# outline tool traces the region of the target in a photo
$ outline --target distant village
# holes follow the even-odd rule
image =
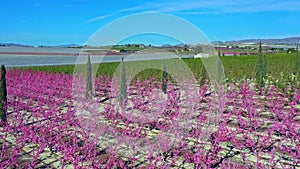
[[[244,44],[239,44],[229,45],[231,44],[225,45],[215,45],[215,49],[219,52],[221,56],[237,56],[244,55],[257,54],[258,46],[257,44],[251,43],[246,43]],[[263,43],[262,48],[263,53],[269,53],[284,52],[291,53],[296,51],[296,46],[294,45],[268,45],[264,44]]]
[[[90,46],[86,45],[82,46],[73,44],[68,45],[54,46],[32,46],[16,44],[0,44],[0,47],[3,54],[11,53],[10,50],[6,51],[6,49],[11,48],[23,48],[19,51],[27,51],[22,49],[28,48],[35,52],[29,52],[30,54],[34,53],[43,54],[50,54],[54,55],[55,53],[61,55],[79,55],[83,52],[90,53],[96,55],[124,55],[133,53],[147,49],[154,51],[160,52],[165,51],[171,52],[180,55],[189,55],[193,56],[197,55],[201,57],[206,54],[205,49],[213,50],[217,52],[219,56],[237,56],[250,55],[257,54],[258,50],[258,43],[256,42],[238,43],[219,43],[203,44],[193,45],[185,44],[171,45],[167,44],[159,46],[154,46],[150,44],[147,45],[138,43],[136,44],[108,45],[109,46]],[[262,43],[262,49],[263,53],[273,53],[282,52],[291,53],[296,51],[297,46],[294,44],[274,44]],[[72,48],[72,50],[65,53],[67,51],[58,52],[61,48]]]
[[[128,44],[124,45],[119,45],[111,47],[111,48],[108,52],[112,54],[123,53],[133,53],[142,50],[146,48],[157,49],[172,52],[178,54],[191,54],[195,55],[202,52],[202,48],[204,48],[212,45],[189,45],[183,44],[177,45],[171,46],[173,45],[164,45],[157,47],[149,45],[139,44]],[[257,54],[258,46],[258,44],[252,43],[242,43],[240,44],[214,44],[214,49],[218,52],[219,56],[239,56],[246,55]],[[262,47],[263,53],[271,53],[282,52],[291,53],[296,51],[296,45],[269,45],[263,44]]]

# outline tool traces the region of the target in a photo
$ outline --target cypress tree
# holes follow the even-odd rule
[[[92,70],[90,58],[90,54],[88,54],[88,58],[86,66],[87,67],[86,82],[86,89],[85,98],[87,99],[91,99],[92,95]]]
[[[295,64],[295,73],[297,80],[299,79],[300,75],[300,62],[298,50],[298,45],[296,48]]]
[[[295,63],[294,67],[295,83],[296,87],[299,88],[300,86],[300,81],[299,83],[300,77],[300,60],[298,50],[298,45],[297,45],[295,53]]]
[[[6,72],[5,67],[3,64],[1,67],[1,78],[0,95],[0,118],[2,121],[6,121],[6,111],[7,97],[6,80]]]
[[[163,93],[167,94],[166,93],[167,89],[167,83],[166,85],[167,81],[167,75],[166,68],[165,64],[163,64],[162,77],[162,89]]]
[[[260,40],[258,52],[258,56],[256,66],[256,81],[259,87],[264,87],[265,83],[266,76],[267,72],[267,62],[266,58],[262,53],[262,45]]]
[[[202,86],[205,84],[206,76],[206,70],[204,65],[202,62],[202,67],[200,77],[199,83],[201,87]]]
[[[119,88],[120,92],[120,96],[119,100],[121,105],[123,106],[127,104],[127,87],[126,76],[126,72],[123,58],[122,57],[121,68],[120,79]]]
[[[217,70],[217,80],[216,78],[218,85],[220,85],[224,83],[223,68],[221,59],[219,57],[218,61]]]

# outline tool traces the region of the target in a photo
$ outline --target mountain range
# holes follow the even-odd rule
[[[260,40],[263,44],[274,45],[293,45],[300,44],[300,37],[289,37],[287,38],[278,38],[260,39],[246,39],[240,40],[222,41],[214,41],[211,43],[216,44],[236,44],[247,43],[251,43],[258,44]],[[33,46],[21,44],[11,43],[0,43],[0,46],[17,47],[33,47]],[[65,44],[65,45],[47,46],[38,46],[41,47],[78,47],[81,45],[73,44]],[[165,44],[160,47],[170,47],[173,45]],[[178,44],[174,46],[181,47],[185,45],[186,44]]]
[[[215,41],[211,43],[218,44],[235,44],[248,43],[252,43],[256,44],[260,42],[260,40],[263,44],[282,45],[293,45],[300,44],[300,37],[290,37],[286,38],[282,38],[278,39],[273,38],[265,39],[252,39],[236,40],[221,42],[223,41]]]

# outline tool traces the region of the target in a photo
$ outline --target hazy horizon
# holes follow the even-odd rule
[[[183,19],[193,24],[205,34],[210,41],[224,41],[248,39],[282,38],[293,37],[300,37],[299,27],[300,9],[299,11],[300,2],[296,0],[272,0],[260,1],[256,0],[250,1],[234,0],[229,2],[224,0],[200,1],[193,0],[183,1],[149,1],[145,0],[141,1],[131,1],[127,0],[118,2],[87,0],[55,1],[46,0],[42,1],[32,0],[26,1],[5,1],[1,3],[2,8],[0,14],[1,21],[0,26],[0,43],[12,43],[36,46],[42,45],[47,46],[70,44],[75,44],[82,45],[98,30],[108,24],[120,18],[137,13],[163,13],[173,15]],[[152,45],[171,44],[176,44],[177,42],[171,39],[158,38],[153,40]],[[137,41],[133,39],[127,43],[140,43],[147,44],[150,42],[141,40]]]

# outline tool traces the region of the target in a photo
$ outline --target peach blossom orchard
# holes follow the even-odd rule
[[[161,90],[161,84],[155,80],[134,81],[127,85],[129,112],[139,112],[139,120],[130,117],[115,106],[116,92],[111,90],[114,80],[107,76],[100,76],[95,79],[94,99],[88,100],[81,98],[81,106],[75,105],[72,93],[72,75],[61,73],[48,73],[39,71],[21,70],[10,70],[6,72],[7,94],[7,121],[1,123],[0,146],[0,168],[95,168],[228,168],[300,168],[300,90],[292,86],[288,90],[294,94],[289,95],[271,85],[260,90],[248,82],[227,84],[222,93],[225,99],[219,100],[218,108],[214,102],[219,96],[213,93],[209,84],[200,85],[189,85],[183,93],[190,96],[184,100],[175,84],[167,83],[167,89],[165,93],[154,91]],[[159,138],[161,134],[165,133],[177,127],[183,134],[174,141],[170,141],[171,137],[155,142],[155,138]],[[136,151],[132,152],[135,148],[130,144],[122,150],[122,144],[127,140],[138,143],[150,143],[144,152]],[[207,118],[218,111],[219,119],[210,134],[202,128],[213,118]],[[192,113],[190,126],[183,129],[178,128],[178,120],[188,112]],[[86,118],[76,115],[79,111],[87,111],[94,117],[102,116],[101,123],[95,118],[90,118],[88,123],[82,123]],[[162,96],[166,99],[165,108],[153,110],[151,105],[157,104],[155,98]],[[156,114],[151,120],[147,120],[149,110]],[[126,138],[123,140],[109,140],[110,137],[115,138]],[[92,135],[88,129],[97,131]],[[143,112],[147,118],[142,118]],[[81,75],[84,80],[85,75]],[[85,86],[81,86],[84,91]],[[86,124],[90,126],[81,125]]]

